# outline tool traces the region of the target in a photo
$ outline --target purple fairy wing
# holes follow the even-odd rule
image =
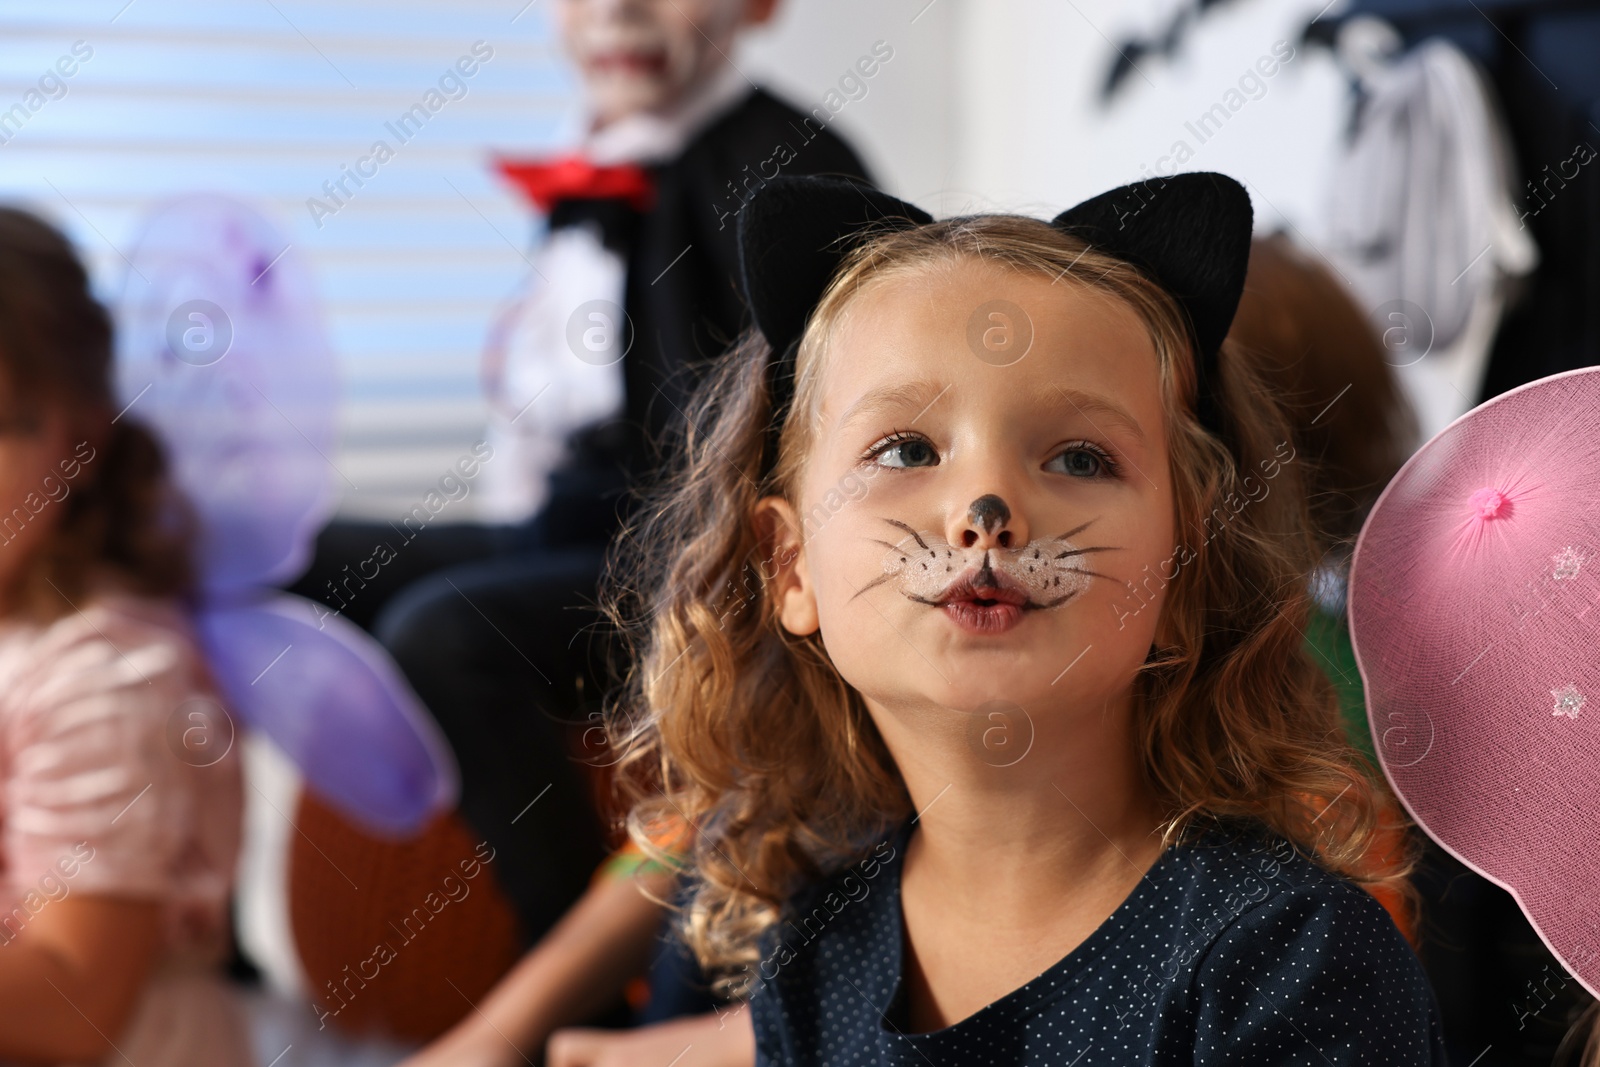
[[[225,197],[205,195],[173,200],[152,214],[128,258],[130,267],[118,311],[118,376],[125,416],[149,425],[166,444],[176,483],[199,514],[202,604],[197,621],[220,690],[245,724],[270,736],[299,767],[311,789],[373,831],[398,834],[416,829],[433,813],[454,803],[458,785],[453,757],[437,727],[381,648],[360,630],[298,598],[273,595],[265,588],[296,576],[308,563],[313,538],[332,512],[338,382],[311,277],[283,235],[253,208]]]
[[[198,614],[198,627],[227,704],[247,725],[268,735],[303,772],[308,787],[369,829],[389,836],[415,831],[434,813],[454,805],[458,791],[457,769],[446,740],[380,646],[357,627],[298,596],[273,595],[258,602],[207,607]]]
[[[202,527],[201,582],[211,594],[290,580],[307,566],[313,537],[332,513],[338,380],[312,280],[290,241],[255,209],[226,197],[199,194],[171,201],[152,213],[128,257],[130,267],[118,307],[118,385],[126,415],[151,427],[166,444],[176,481],[199,513]]]

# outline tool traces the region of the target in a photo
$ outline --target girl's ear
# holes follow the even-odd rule
[[[761,571],[777,607],[778,618],[786,630],[796,636],[806,636],[818,631],[820,625],[814,588],[805,560],[801,526],[790,503],[780,496],[769,496],[757,501],[754,518],[762,554]]]

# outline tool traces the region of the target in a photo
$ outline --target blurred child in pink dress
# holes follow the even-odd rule
[[[26,213],[0,208],[0,1005],[0,1063],[72,1064],[122,1062],[165,1067],[223,1067],[252,1063],[245,1031],[219,969],[228,952],[227,904],[240,832],[241,787],[228,719],[216,701],[182,604],[189,577],[185,513],[167,482],[161,450],[128,410],[119,414],[110,391],[111,328],[72,249],[58,233]]]

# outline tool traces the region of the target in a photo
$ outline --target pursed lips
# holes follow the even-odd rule
[[[914,595],[909,598],[920,603],[941,607],[954,602],[968,602],[984,607],[1000,604],[1007,604],[1028,610],[1040,607],[1024,590],[1010,583],[1006,576],[993,571],[986,556],[982,566],[970,569],[954,582],[935,600]]]

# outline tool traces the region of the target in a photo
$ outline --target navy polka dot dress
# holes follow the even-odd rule
[[[927,1033],[904,1033],[899,868],[912,827],[909,821],[861,862],[797,897],[780,924],[768,933],[751,1007],[760,1065],[905,1065],[909,1067],[1095,1067],[1099,1065],[1396,1065],[1445,1065],[1437,1007],[1418,960],[1381,905],[1362,889],[1303,858],[1288,842],[1250,824],[1208,830],[1166,850],[1130,895],[1086,941],[1036,978],[950,1027]]]

